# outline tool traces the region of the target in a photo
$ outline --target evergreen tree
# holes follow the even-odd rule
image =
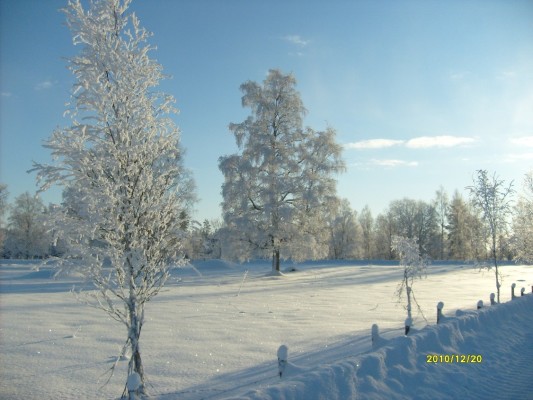
[[[466,260],[472,258],[473,252],[471,246],[472,228],[470,224],[471,216],[468,207],[468,205],[463,199],[459,192],[455,191],[449,206],[447,218],[448,222],[447,226],[449,245],[449,257],[453,259]]]

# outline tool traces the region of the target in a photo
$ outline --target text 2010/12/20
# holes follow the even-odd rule
[[[426,363],[481,363],[483,359],[482,355],[476,354],[426,354]]]

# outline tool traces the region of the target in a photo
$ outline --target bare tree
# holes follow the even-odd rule
[[[131,0],[97,0],[89,2],[89,9],[85,10],[79,0],[71,0],[64,11],[75,44],[81,47],[80,54],[70,59],[69,67],[76,79],[73,90],[70,113],[72,126],[55,131],[44,146],[50,149],[55,162],[51,165],[33,164],[43,190],[54,184],[63,185],[76,199],[76,207],[65,207],[56,215],[57,229],[61,237],[70,239],[68,245],[70,258],[83,260],[83,272],[95,283],[94,304],[126,327],[127,333],[124,349],[131,348],[128,376],[141,381],[136,394],[144,394],[146,381],[140,350],[140,337],[145,318],[145,304],[159,292],[167,280],[172,263],[181,263],[182,215],[186,215],[193,199],[193,182],[184,168],[179,132],[169,115],[176,112],[173,97],[154,90],[163,77],[161,65],[147,55],[153,48],[147,43],[151,34],[144,29],[135,15],[126,13]]]
[[[498,238],[505,233],[509,221],[509,217],[512,211],[511,206],[512,196],[514,192],[512,180],[508,187],[503,180],[499,180],[495,172],[491,178],[486,170],[477,170],[473,180],[473,185],[466,188],[469,191],[471,200],[474,206],[478,208],[481,212],[489,234],[491,254],[495,269],[495,276],[497,292],[497,301],[500,302],[501,273],[499,273],[498,260],[500,257],[500,246],[498,246]]]

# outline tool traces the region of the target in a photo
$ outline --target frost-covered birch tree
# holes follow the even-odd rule
[[[360,258],[361,252],[361,227],[359,224],[356,211],[352,209],[348,200],[344,198],[340,203],[338,210],[331,215],[329,223],[330,237],[330,242],[329,257],[332,259],[339,259]]]
[[[426,269],[428,262],[426,258],[420,254],[419,247],[416,237],[411,238],[400,236],[393,236],[392,241],[391,248],[396,254],[400,261],[400,266],[403,270],[402,280],[397,289],[398,299],[401,300],[405,294],[407,303],[406,307],[409,326],[412,322],[412,308],[413,302],[418,305],[414,296],[413,288],[414,280],[422,278],[426,276]]]
[[[363,259],[371,259],[374,255],[375,242],[374,221],[371,211],[368,205],[365,205],[358,217],[359,224],[361,227],[362,253]]]
[[[128,375],[140,377],[139,393],[145,393],[145,377],[139,342],[145,318],[145,304],[160,291],[168,277],[170,265],[181,262],[180,244],[182,235],[180,215],[189,208],[193,199],[193,182],[184,167],[179,131],[170,116],[178,111],[174,108],[174,97],[155,90],[163,77],[162,66],[148,56],[153,47],[148,44],[151,34],[141,26],[136,15],[128,11],[131,0],[94,0],[89,2],[89,8],[85,9],[79,0],[71,0],[64,11],[75,45],[80,47],[80,53],[69,61],[69,68],[75,76],[71,105],[67,111],[72,120],[72,126],[55,130],[45,145],[51,152],[54,161],[51,165],[33,164],[43,191],[55,183],[65,187],[76,200],[76,207],[65,207],[56,215],[57,231],[68,243],[71,258],[81,261],[83,272],[95,283],[94,305],[106,311],[111,317],[125,325],[128,333],[124,348],[131,347]]]
[[[229,129],[234,134],[240,153],[219,158],[219,167],[225,177],[222,189],[224,218],[232,256],[243,260],[254,254],[270,255],[274,272],[279,271],[281,258],[303,259],[321,257],[327,255],[327,232],[323,210],[336,202],[336,181],[333,175],[344,170],[344,164],[341,158],[341,146],[335,142],[335,131],[329,126],[324,132],[302,127],[306,112],[299,94],[296,90],[296,81],[292,74],[285,75],[280,70],[270,70],[262,85],[255,82],[249,81],[241,85],[242,106],[251,108],[251,115],[243,122],[230,124]]]
[[[45,233],[45,206],[40,198],[27,192],[16,197],[9,216],[9,225],[8,235],[5,246],[5,250],[8,255],[13,258],[22,258],[26,259],[39,258],[43,258],[47,255],[50,237]]]
[[[513,220],[514,246],[516,253],[516,258],[520,261],[532,263],[533,261],[533,169],[525,175],[522,192],[515,207],[515,212]]]
[[[466,188],[469,191],[472,204],[481,211],[484,223],[486,224],[490,239],[490,251],[493,261],[495,269],[495,276],[497,292],[497,302],[500,303],[500,297],[501,277],[498,266],[498,260],[500,257],[500,247],[498,244],[498,239],[503,236],[506,231],[508,225],[511,212],[511,198],[514,192],[512,181],[507,187],[504,181],[499,179],[495,174],[491,177],[489,177],[487,170],[478,170],[476,175],[473,179],[473,185]]]
[[[449,203],[448,196],[442,185],[441,185],[436,192],[434,202],[434,207],[439,227],[438,244],[438,255],[441,260],[444,260],[445,256],[446,242],[446,231],[445,231],[447,224],[447,212],[449,207]]]

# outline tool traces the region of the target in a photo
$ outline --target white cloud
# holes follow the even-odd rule
[[[407,140],[406,147],[414,149],[421,149],[437,147],[444,148],[454,147],[473,143],[477,140],[470,137],[466,137],[450,136],[445,135],[443,136],[424,136]]]
[[[11,97],[12,95],[12,93],[10,92],[1,92],[1,96],[4,97]]]
[[[35,90],[39,90],[37,91],[49,89],[55,84],[53,82],[49,80],[45,80],[45,81],[39,83],[35,86]]]
[[[459,81],[463,80],[469,76],[470,74],[470,72],[466,71],[458,71],[450,73],[449,78],[450,80],[455,81]]]
[[[374,139],[360,141],[344,144],[345,149],[378,149],[387,148],[395,146],[404,146],[413,149],[422,149],[439,147],[440,148],[447,148],[470,144],[474,143],[476,138],[443,135],[445,136],[425,136],[409,139],[411,140]]]
[[[497,75],[497,78],[500,79],[504,80],[511,79],[515,78],[517,75],[516,71],[512,70],[502,70],[504,71],[500,71]]]
[[[344,144],[345,148],[350,149],[375,149],[386,148],[395,146],[403,144],[404,142],[403,140],[381,139],[372,139],[370,140],[366,140],[355,142]]]
[[[416,161],[409,161],[394,159],[372,159],[370,163],[377,166],[392,167],[416,167],[420,164]]]
[[[529,92],[526,96],[517,97],[514,106],[513,123],[520,129],[526,129],[530,130],[533,126],[533,114],[531,111],[533,108],[533,93],[531,93],[533,87],[529,87],[529,88],[524,89]]]
[[[525,137],[513,138],[512,137],[511,142],[512,144],[524,147],[533,147],[533,136],[523,136]]]
[[[308,40],[304,40],[301,36],[297,35],[288,35],[283,37],[284,40],[289,42],[290,43],[303,47],[307,46],[309,43],[309,41]]]
[[[512,163],[516,162],[533,160],[533,153],[529,152],[531,153],[512,154],[508,154],[503,157],[503,161],[507,163]]]

